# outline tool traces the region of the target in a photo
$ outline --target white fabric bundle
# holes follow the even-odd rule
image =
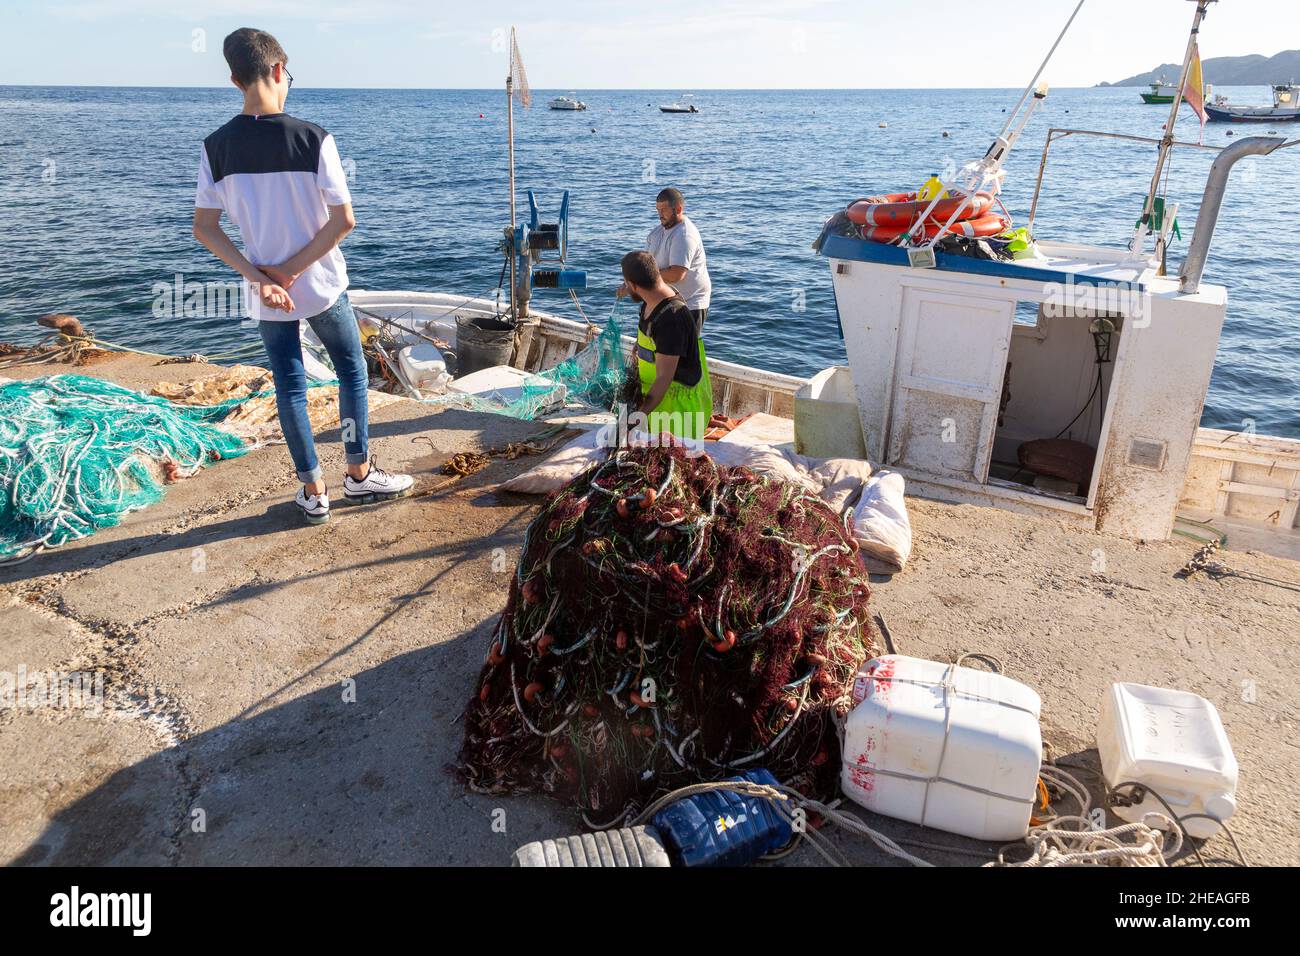
[[[900,474],[880,470],[866,484],[854,512],[854,536],[859,543],[864,566],[872,573],[893,574],[901,571],[909,558],[912,545],[912,534],[904,496],[904,480]]]

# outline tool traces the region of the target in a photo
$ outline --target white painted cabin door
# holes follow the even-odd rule
[[[899,336],[888,447],[888,464],[920,472],[984,483],[987,479],[1015,308],[1013,301],[943,293],[905,286]]]

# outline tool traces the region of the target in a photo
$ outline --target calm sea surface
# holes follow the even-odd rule
[[[654,220],[653,195],[666,184],[681,187],[706,245],[714,290],[706,347],[716,357],[805,376],[844,359],[826,262],[808,248],[825,218],[856,196],[914,189],[931,173],[982,155],[1019,91],[700,91],[698,115],[661,115],[656,106],[682,91],[581,91],[585,114],[546,110],[552,92],[536,91],[533,110],[516,114],[518,188],[537,190],[549,219],[563,189],[571,190],[571,263],[588,270],[587,313],[597,319],[609,314],[620,254],[641,245]],[[226,280],[231,274],[192,240],[190,225],[200,140],[240,109],[234,89],[0,88],[0,340],[29,343],[38,337],[32,320],[47,311],[71,311],[107,340],[163,352],[219,352],[253,340],[231,319],[156,319],[152,312],[155,282]],[[507,218],[504,92],[491,91],[381,91],[297,89],[286,109],[330,129],[356,173],[352,191],[360,227],[343,246],[354,288],[428,290],[474,295],[495,289],[501,262],[496,246]],[[1203,421],[1208,425],[1235,429],[1252,419],[1258,431],[1300,438],[1300,318],[1295,184],[1300,178],[1300,148],[1242,161],[1232,176],[1205,278],[1229,287],[1229,311]],[[1156,156],[1150,145],[1076,137],[1054,144],[1035,231],[1041,237],[1123,245],[1139,212]],[[1004,202],[1019,222],[1027,216],[1046,130],[1055,125],[1158,136],[1169,110],[1142,104],[1135,88],[1054,90],[1009,160]],[[1183,240],[1175,245],[1171,272],[1187,248],[1210,160],[1208,152],[1175,150],[1169,193],[1179,203]],[[539,291],[536,307],[574,316],[570,301]],[[1223,89],[1234,102],[1267,101],[1266,89]],[[1226,145],[1229,126],[1209,124],[1205,142]],[[1196,139],[1195,117],[1184,109],[1179,138]],[[1269,133],[1269,126],[1236,127],[1233,134]],[[1297,125],[1280,124],[1277,134],[1299,136]]]

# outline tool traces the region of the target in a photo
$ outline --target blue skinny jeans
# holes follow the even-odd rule
[[[306,320],[323,344],[334,366],[339,383],[340,425],[348,464],[362,464],[368,460],[368,374],[355,318],[345,291],[327,310]],[[311,426],[307,413],[307,378],[303,363],[298,320],[282,321],[263,320],[257,324],[268,355],[274,382],[279,420],[299,481],[309,483],[319,480],[322,475],[315,448]]]

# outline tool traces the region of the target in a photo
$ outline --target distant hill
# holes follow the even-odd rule
[[[1218,57],[1203,59],[1202,64],[1206,82],[1218,86],[1269,85],[1288,82],[1294,79],[1300,80],[1300,50],[1290,50],[1268,57],[1259,54],[1234,57]],[[1111,84],[1104,82],[1098,86],[1143,87],[1157,81],[1163,76],[1170,84],[1177,84],[1182,64],[1171,63],[1162,65],[1150,71]]]

